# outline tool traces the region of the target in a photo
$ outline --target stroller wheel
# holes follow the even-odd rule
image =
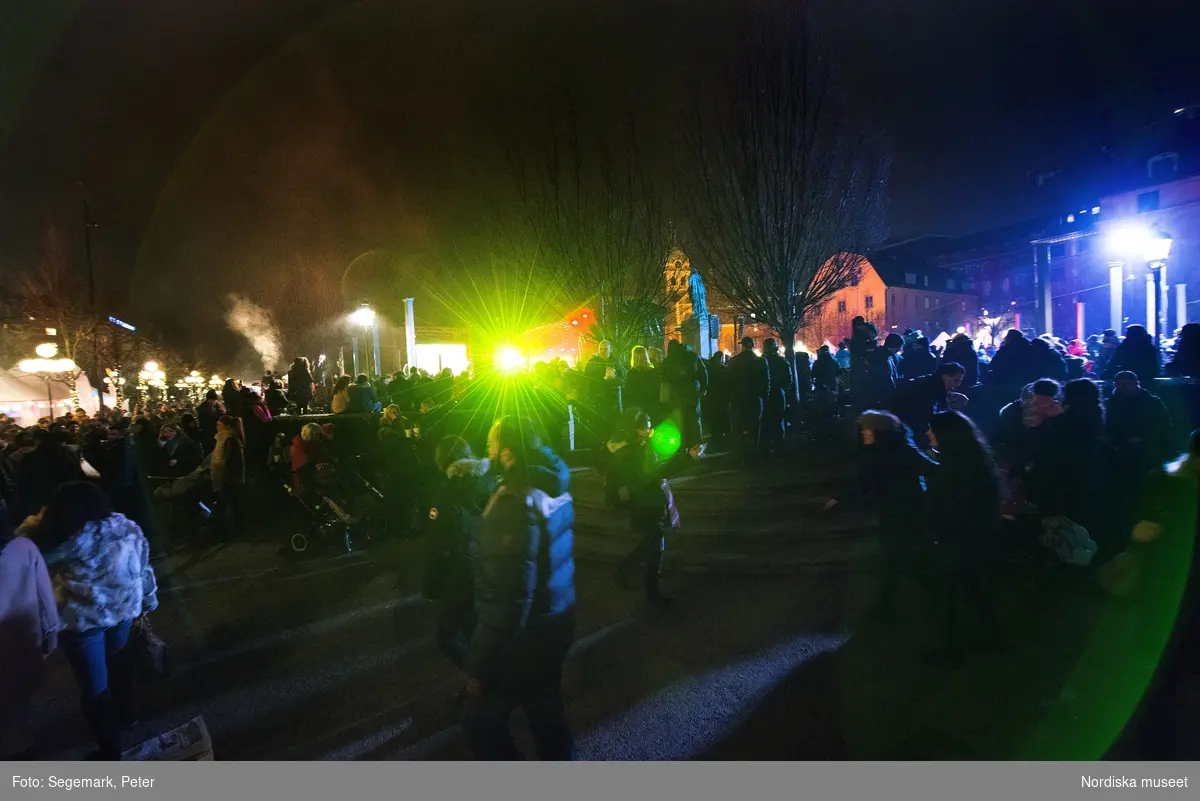
[[[290,542],[293,551],[299,553],[304,552],[308,546],[308,541],[306,536],[300,532],[292,535]]]

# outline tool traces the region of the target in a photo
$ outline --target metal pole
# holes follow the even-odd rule
[[[1177,327],[1180,328],[1188,324],[1187,311],[1187,307],[1186,284],[1181,283],[1176,285],[1176,300],[1177,310],[1176,317]]]
[[[406,350],[405,357],[408,365],[415,365],[416,359],[415,349],[416,345],[415,328],[414,310],[413,306],[414,302],[414,298],[405,298],[405,342]]]
[[[1051,265],[1050,246],[1038,243],[1035,247],[1035,281],[1037,285],[1036,298],[1037,305],[1040,312],[1042,333],[1053,334],[1053,322],[1051,280]]]
[[[1157,333],[1157,321],[1156,306],[1157,288],[1156,283],[1157,271],[1154,270],[1146,276],[1146,326],[1151,336],[1155,338],[1156,343],[1158,342]]]
[[[1124,262],[1111,262],[1109,266],[1110,272],[1110,327],[1119,333],[1122,329],[1123,317],[1124,267]]]
[[[381,351],[378,320],[372,323],[371,327],[373,343],[373,351],[375,367],[375,376],[380,377],[383,375],[381,363]]]
[[[359,344],[358,337],[356,334],[352,336],[352,348],[353,370],[355,377],[360,374]]]
[[[1173,333],[1169,323],[1169,285],[1166,274],[1167,264],[1164,260],[1155,271],[1158,292],[1159,314],[1160,323],[1158,327],[1160,337],[1170,337]]]

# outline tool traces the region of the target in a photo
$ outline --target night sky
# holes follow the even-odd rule
[[[560,92],[569,90],[587,124],[603,128],[631,109],[643,122],[649,153],[665,166],[690,77],[729,51],[735,4],[732,0],[595,0],[504,2],[453,0],[216,0],[146,3],[0,0],[0,270],[33,262],[48,225],[56,225],[82,267],[81,180],[97,221],[94,250],[107,304],[120,314],[156,324],[182,343],[206,342],[219,354],[233,348],[234,339],[219,333],[225,293],[239,290],[274,310],[289,334],[338,315],[346,265],[366,253],[347,280],[370,282],[373,267],[386,262],[401,296],[450,269],[469,269],[474,253],[462,245],[484,214],[481,198],[498,179],[499,147]],[[1083,169],[1103,145],[1133,135],[1147,119],[1200,101],[1200,4],[1166,0],[841,0],[824,15],[827,42],[839,53],[852,98],[889,132],[895,152],[890,219],[892,235],[969,232],[1064,209],[1087,197],[1087,186],[1034,187],[1029,173]]]

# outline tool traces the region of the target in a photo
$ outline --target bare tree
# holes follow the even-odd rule
[[[502,211],[499,217],[509,219],[504,239],[510,253],[517,253],[539,283],[538,294],[567,310],[589,301],[599,316],[590,336],[611,341],[620,350],[655,337],[661,341],[664,310],[674,299],[665,282],[665,262],[669,244],[662,199],[648,168],[637,126],[630,115],[620,136],[610,137],[583,124],[569,99],[548,112],[541,136],[521,133],[520,144],[509,148],[508,157],[515,207]]]
[[[843,93],[830,55],[821,47],[801,3],[777,3],[772,14],[760,12],[747,18],[735,60],[720,87],[697,86],[683,138],[685,163],[678,186],[681,204],[689,219],[694,249],[703,259],[706,273],[734,305],[770,324],[786,343],[836,292],[851,283],[860,271],[860,254],[884,238],[886,226],[886,184],[890,167],[885,144],[869,123],[855,118]]]

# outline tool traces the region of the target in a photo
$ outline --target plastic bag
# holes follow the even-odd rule
[[[1097,546],[1085,529],[1064,516],[1059,515],[1042,518],[1043,529],[1042,544],[1055,553],[1061,561],[1077,566],[1088,566],[1097,551]]]

